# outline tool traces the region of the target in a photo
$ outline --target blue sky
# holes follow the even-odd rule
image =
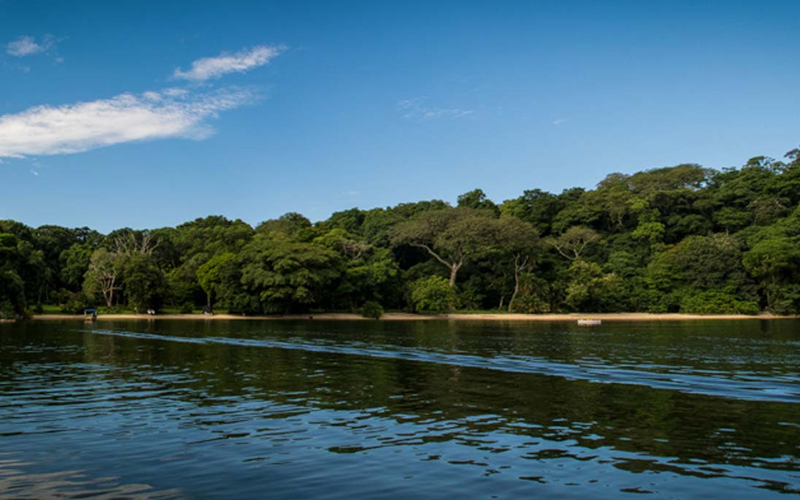
[[[212,213],[256,223],[292,210],[321,221],[333,212],[355,206],[366,208],[436,198],[454,202],[458,194],[480,186],[495,202],[517,196],[525,189],[540,188],[556,192],[571,186],[592,187],[609,172],[626,172],[690,162],[716,168],[740,165],[750,157],[763,154],[778,157],[800,144],[800,35],[800,1],[677,1],[337,2],[62,2],[0,1],[0,216],[35,225],[91,226],[105,232],[118,227],[150,228],[176,224]]]

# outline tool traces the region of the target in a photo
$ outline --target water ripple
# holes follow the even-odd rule
[[[610,365],[599,362],[567,363],[553,361],[540,357],[513,355],[487,357],[468,354],[450,353],[416,347],[371,348],[362,343],[344,343],[337,345],[293,339],[289,341],[219,337],[190,337],[126,331],[94,329],[91,334],[160,341],[199,344],[220,344],[236,346],[305,351],[318,353],[337,354],[393,359],[494,370],[506,372],[536,374],[561,377],[570,380],[583,380],[592,382],[635,385],[701,395],[722,397],[743,400],[794,403],[800,402],[800,377],[794,374],[785,374],[779,377],[745,373],[733,374],[669,366],[649,365]]]

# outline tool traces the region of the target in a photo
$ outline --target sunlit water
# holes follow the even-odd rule
[[[37,322],[0,325],[0,498],[198,498],[348,498],[619,498],[639,493],[664,498],[768,498],[800,493],[800,321],[611,323],[584,329],[565,323],[185,321],[75,323]]]

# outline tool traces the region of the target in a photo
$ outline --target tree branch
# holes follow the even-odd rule
[[[411,246],[424,249],[432,256],[441,263],[451,269],[455,264],[447,261],[441,257],[431,249],[428,245],[424,244],[416,243],[410,243]],[[460,262],[463,263],[463,256]]]

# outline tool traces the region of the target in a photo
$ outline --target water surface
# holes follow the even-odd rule
[[[647,493],[660,498],[768,498],[800,493],[800,321],[610,323],[591,329],[560,323],[409,322],[119,321],[85,325],[74,322],[35,322],[0,325],[0,498],[449,498],[620,498]]]

